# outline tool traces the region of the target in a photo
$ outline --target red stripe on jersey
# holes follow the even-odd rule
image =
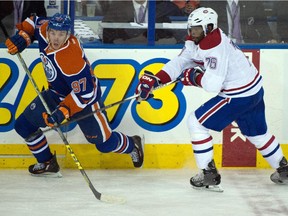
[[[207,34],[207,36],[202,39],[199,43],[199,45],[200,49],[205,50],[213,48],[217,46],[221,43],[222,37],[221,39],[221,34],[219,28],[216,29],[211,32]]]
[[[162,70],[161,70],[156,74],[156,78],[157,76],[160,80],[162,84],[164,84],[170,82],[171,80],[170,76],[168,75],[166,71]]]
[[[254,84],[257,79],[258,78],[259,78],[260,73],[258,72],[254,78],[253,81],[252,81],[246,85],[245,85],[241,87],[230,89],[226,90],[226,89],[221,90],[221,92],[227,92],[240,90],[248,87]]]
[[[199,60],[193,59],[193,61],[197,64],[201,66],[204,66],[204,62]]]
[[[272,144],[275,139],[275,137],[273,134],[272,136],[268,142],[261,148],[260,148],[257,150],[261,151],[267,148]]]
[[[210,116],[215,112],[220,109],[223,105],[227,104],[230,100],[230,98],[227,98],[221,101],[209,110],[203,115],[199,118],[199,123],[201,123],[201,124],[209,118],[209,116]]]
[[[212,140],[212,137],[211,136],[206,139],[198,141],[192,141],[193,146],[194,145],[197,145],[204,144]]]

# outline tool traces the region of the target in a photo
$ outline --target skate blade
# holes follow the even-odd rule
[[[287,185],[288,184],[288,180],[272,180],[275,184],[280,185]]]
[[[39,174],[32,174],[32,173],[30,174],[35,177],[39,177],[54,178],[61,178],[62,176],[61,172],[60,171],[56,173],[52,172],[47,172]]]
[[[224,190],[221,185],[211,185],[207,186],[199,187],[192,186],[193,189],[198,190],[202,190],[216,192],[224,192]]]

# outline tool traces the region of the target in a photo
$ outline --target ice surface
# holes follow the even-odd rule
[[[104,194],[126,198],[125,204],[113,204],[101,202],[95,198],[79,170],[62,169],[63,178],[47,178],[30,176],[27,170],[0,169],[0,216],[7,216],[92,216],[96,215],[103,216],[206,216],[269,216],[288,215],[288,186],[274,184],[269,179],[272,169],[233,169],[221,168],[223,193],[211,192],[194,190],[190,187],[189,180],[192,175],[196,174],[197,170],[187,169],[166,170],[154,169],[102,170],[85,170],[96,190]]]

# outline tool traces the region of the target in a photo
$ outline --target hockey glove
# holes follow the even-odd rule
[[[30,36],[25,32],[26,31],[20,30],[15,35],[11,37],[6,40],[5,44],[7,47],[10,54],[14,55],[21,52],[27,47],[31,44],[31,40]]]
[[[69,108],[65,106],[58,106],[52,113],[51,115],[45,112],[42,113],[42,116],[44,120],[46,125],[50,127],[52,127],[56,124],[54,123],[60,124],[66,119],[68,119],[70,115],[69,114]]]
[[[202,70],[194,68],[190,68],[192,69],[187,69],[182,72],[182,76],[181,81],[183,85],[193,86],[202,87],[201,84],[201,80],[203,76],[204,72]]]
[[[139,96],[137,99],[138,102],[141,102],[142,100],[146,100],[154,96],[153,95],[151,92],[155,88],[159,86],[160,84],[160,79],[152,74],[151,72],[147,71],[145,71],[143,76],[140,79],[136,89],[136,94],[139,94]]]

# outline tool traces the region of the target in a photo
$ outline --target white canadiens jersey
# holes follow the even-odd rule
[[[205,71],[201,81],[201,84],[204,90],[208,92],[216,92],[220,96],[233,98],[240,97],[245,97],[253,95],[259,91],[262,86],[262,78],[255,66],[249,60],[239,48],[219,29],[216,29],[201,40],[197,46],[191,39],[186,41],[181,53],[166,64],[162,69],[170,76],[171,80],[176,79],[184,70],[189,68],[200,67]]]

